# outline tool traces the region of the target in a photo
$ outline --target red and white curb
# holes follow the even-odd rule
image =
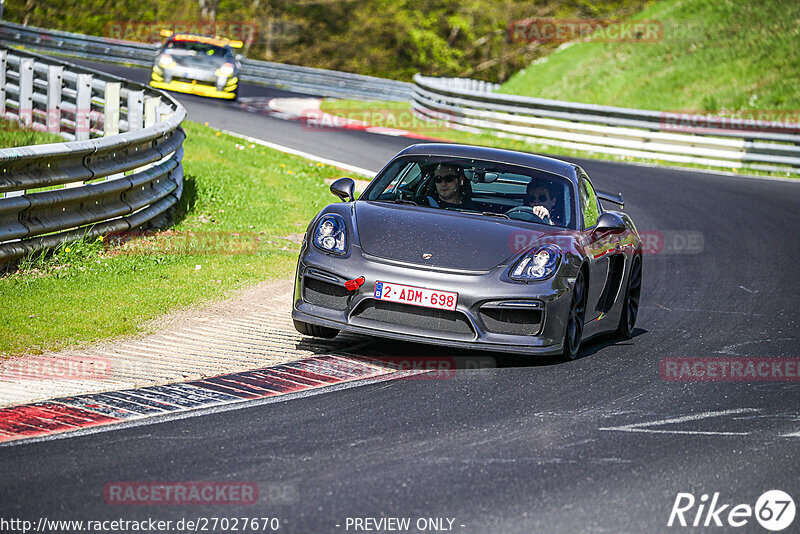
[[[0,409],[0,443],[73,432],[93,427],[118,424],[135,420],[273,397],[362,380],[405,376],[407,373],[359,358],[327,355],[308,358],[262,369],[233,373],[187,382],[67,397],[36,403]]]

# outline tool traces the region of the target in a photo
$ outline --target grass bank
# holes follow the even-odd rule
[[[291,274],[296,261],[299,240],[313,214],[334,199],[323,180],[345,175],[341,170],[254,145],[195,123],[185,123],[184,194],[170,230],[141,235],[115,236],[61,246],[47,257],[27,258],[16,272],[0,277],[0,300],[3,310],[0,320],[0,354],[36,353],[99,340],[144,332],[147,323],[164,313],[212,299],[219,299],[234,290]]]
[[[737,0],[667,0],[654,3],[632,19],[661,21],[664,35],[653,42],[580,42],[564,46],[519,72],[501,87],[501,93],[656,110],[695,110],[733,116],[748,116],[748,112],[777,112],[790,109],[796,113],[800,106],[800,48],[797,44],[800,33],[800,3],[775,0],[748,2]]]
[[[57,135],[49,133],[36,131],[32,129],[23,127],[15,121],[3,119],[0,119],[0,149],[5,148],[10,148],[38,144],[42,144],[64,142],[64,139]]]

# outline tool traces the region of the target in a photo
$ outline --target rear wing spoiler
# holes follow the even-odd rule
[[[600,200],[607,201],[618,205],[622,208],[624,208],[624,199],[622,193],[615,195],[598,191],[597,196]]]
[[[172,36],[182,37],[182,40],[186,40],[187,36],[191,40],[198,40],[196,41],[221,46],[227,45],[232,48],[239,49],[243,48],[244,44],[241,40],[232,40],[219,36],[210,37],[192,34],[176,34],[173,30],[167,29],[161,29],[160,32],[161,37],[165,38],[174,37]]]

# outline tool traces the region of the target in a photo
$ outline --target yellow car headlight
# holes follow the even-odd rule
[[[170,68],[176,65],[175,61],[170,55],[166,54],[162,54],[158,60],[158,65],[163,68]]]
[[[230,63],[224,63],[220,68],[216,70],[215,74],[218,76],[230,77],[234,72],[234,66]]]

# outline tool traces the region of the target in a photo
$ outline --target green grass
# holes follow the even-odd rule
[[[15,271],[0,278],[0,300],[3,310],[0,320],[0,354],[33,353],[143,332],[145,324],[169,311],[225,296],[234,290],[292,274],[300,246],[282,238],[302,234],[313,215],[326,204],[336,201],[323,180],[342,176],[344,171],[255,145],[194,123],[183,123],[187,134],[184,157],[185,186],[175,225],[169,230],[112,244],[115,239],[81,241],[61,246],[50,255],[25,259]]]
[[[654,159],[627,157],[557,147],[487,132],[473,133],[449,128],[444,123],[428,122],[414,116],[409,103],[401,102],[367,101],[325,99],[320,107],[325,112],[352,119],[367,122],[375,126],[399,128],[418,133],[437,139],[459,143],[539,153],[567,159],[574,158],[584,158],[668,166],[674,166],[760,176],[786,177],[796,179],[800,176],[787,172],[768,172],[746,168],[723,168],[694,164],[682,164]]]
[[[695,110],[734,116],[746,115],[748,110],[779,111],[800,109],[800,24],[800,3],[775,0],[748,2],[741,0],[669,0],[655,3],[632,18],[639,20],[658,20],[663,22],[663,39],[653,43],[601,43],[581,42],[565,46],[519,72],[502,86],[501,92],[519,95],[656,110]]]
[[[5,148],[10,148],[40,144],[64,142],[64,139],[58,135],[44,132],[39,132],[32,129],[23,127],[15,121],[0,119],[0,149]]]

